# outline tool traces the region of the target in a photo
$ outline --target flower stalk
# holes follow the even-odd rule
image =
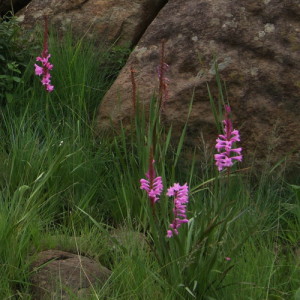
[[[188,202],[188,187],[186,182],[182,187],[179,183],[175,183],[172,187],[169,188],[167,192],[167,196],[172,197],[174,197],[174,206],[173,210],[174,216],[173,222],[169,225],[170,230],[167,230],[167,237],[170,238],[175,234],[178,235],[178,229],[182,224],[187,223],[188,223],[188,221],[186,213],[186,206]]]
[[[165,61],[165,41],[163,40],[161,44],[161,48],[160,63],[158,67],[159,88],[159,110],[162,111],[164,110],[166,101],[170,98],[169,97],[168,84],[169,80],[165,75],[169,68],[169,66]]]
[[[155,162],[153,158],[153,150],[151,147],[150,151],[149,160],[149,168],[147,173],[145,174],[147,179],[140,179],[140,187],[141,189],[146,191],[150,200],[150,204],[152,209],[153,215],[155,215],[155,203],[158,201],[163,189],[162,177],[160,176],[156,176],[154,165]]]
[[[41,56],[38,56],[36,59],[37,62],[41,62],[42,66],[36,65],[38,64],[34,64],[35,68],[35,74],[38,76],[42,76],[42,78],[41,82],[43,86],[45,86],[46,91],[51,92],[53,91],[54,87],[55,86],[51,85],[51,79],[50,81],[51,76],[50,72],[53,68],[53,63],[52,65],[49,61],[49,57],[50,59],[51,55],[48,50],[48,23],[46,15],[44,19],[45,20],[44,33],[44,37],[43,50]]]
[[[136,94],[137,94],[136,91],[136,84],[135,77],[134,73],[136,72],[133,67],[132,65],[130,68],[130,77],[132,85],[132,101],[134,112],[134,116],[136,113],[136,97],[137,99]]]
[[[229,105],[225,105],[225,120],[223,120],[224,129],[224,133],[219,135],[215,142],[217,142],[215,147],[219,153],[214,155],[215,161],[219,171],[221,171],[226,168],[230,169],[233,165],[235,161],[242,161],[242,147],[234,148],[235,142],[240,142],[240,136],[238,130],[233,129],[232,122],[229,115],[231,110]]]

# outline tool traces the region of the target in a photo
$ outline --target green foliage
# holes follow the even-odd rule
[[[30,262],[39,251],[52,248],[81,253],[93,257],[112,270],[112,275],[103,286],[93,286],[93,294],[90,299],[222,299],[226,300],[257,299],[298,299],[300,280],[300,273],[294,251],[299,239],[299,187],[289,185],[280,178],[275,180],[272,174],[262,175],[258,183],[253,184],[251,176],[240,172],[233,172],[227,179],[217,175],[210,168],[202,170],[192,158],[183,170],[180,163],[184,159],[183,152],[184,126],[181,138],[177,144],[172,143],[172,128],[165,129],[153,96],[147,109],[137,98],[136,115],[132,117],[131,130],[121,126],[121,131],[112,136],[102,135],[95,140],[94,133],[94,117],[99,103],[128,53],[121,48],[108,53],[96,51],[93,45],[82,39],[76,40],[70,35],[60,42],[55,35],[50,35],[49,47],[54,68],[52,74],[55,90],[49,94],[42,87],[39,79],[33,76],[33,60],[29,60],[24,72],[13,71],[21,78],[11,91],[11,99],[1,111],[0,136],[0,271],[0,299],[15,298],[30,299]],[[140,187],[139,181],[147,173],[150,148],[154,143],[156,148],[155,163],[157,174],[163,177],[165,189],[175,182],[188,182],[190,189],[190,201],[188,207],[189,223],[181,226],[179,235],[171,239],[166,239],[166,231],[172,219],[172,201],[163,195],[157,204],[153,215],[149,200]],[[133,237],[121,242],[113,237],[116,227],[144,236],[145,244]],[[12,59],[11,69],[21,67],[14,64],[18,60]],[[113,58],[118,64],[109,64]],[[214,110],[217,117],[219,112],[216,106]]]
[[[0,215],[0,272],[5,275],[0,278],[0,298],[5,299],[20,291],[23,297],[29,297],[27,293],[29,272],[29,254],[35,253],[40,247],[41,238],[40,234],[57,232],[67,228],[66,232],[74,232],[69,228],[74,225],[80,234],[87,223],[77,211],[76,206],[94,215],[104,217],[107,211],[104,206],[106,198],[102,190],[110,176],[111,171],[108,167],[110,158],[106,141],[97,142],[94,138],[92,128],[95,109],[111,82],[106,78],[109,74],[99,69],[102,53],[97,56],[92,47],[82,41],[75,41],[68,37],[61,42],[51,37],[49,45],[55,66],[53,76],[57,89],[50,95],[43,89],[38,78],[34,77],[33,61],[31,60],[20,77],[22,82],[18,83],[12,91],[12,98],[1,111],[0,148],[0,188],[1,192]],[[10,251],[12,246],[15,251]]]
[[[13,95],[13,91],[17,84],[22,82],[22,74],[28,62],[33,46],[28,42],[28,38],[26,38],[22,32],[16,17],[7,15],[0,18],[0,104],[2,105],[8,102],[12,101]]]
[[[300,300],[300,288],[296,291],[295,296],[294,300],[295,299],[296,300]]]
[[[294,193],[294,197],[290,197],[290,199],[282,204],[282,210],[283,212],[281,216],[282,225],[284,229],[284,233],[282,236],[286,243],[293,247],[298,247],[300,239],[300,186],[294,185],[289,185],[289,187]]]
[[[110,80],[115,79],[119,72],[126,62],[128,57],[131,52],[131,50],[129,46],[123,45],[113,45],[104,53],[103,54],[103,65],[102,63],[101,67],[107,70],[105,72],[109,71],[109,78]]]
[[[180,159],[186,129],[186,125],[183,129],[177,147],[171,144],[172,128],[166,130],[162,124],[159,106],[157,98],[153,97],[149,103],[148,116],[146,116],[146,108],[137,100],[136,114],[131,117],[131,131],[127,131],[122,127],[121,134],[114,139],[114,146],[112,152],[116,154],[114,161],[114,169],[116,173],[106,194],[114,193],[111,210],[117,223],[123,222],[146,233],[149,239],[155,262],[160,268],[158,273],[170,290],[171,299],[206,299],[206,297],[217,297],[217,290],[232,267],[232,265],[226,261],[221,249],[221,245],[226,242],[226,236],[229,223],[239,218],[239,210],[232,209],[228,203],[222,201],[222,197],[229,198],[227,180],[214,178],[208,181],[214,183],[210,189],[199,189],[199,182],[195,182],[196,175],[193,171],[193,162],[191,163],[189,172],[181,175],[178,163]],[[183,180],[182,184],[190,180],[190,184],[196,184],[189,204],[190,222],[180,228],[180,234],[170,239],[166,238],[167,229],[172,220],[172,201],[165,196],[166,188],[175,182],[179,182],[180,176]],[[159,202],[155,203],[155,213],[153,213],[148,197],[139,188],[139,180],[143,178],[148,169],[149,155],[152,148],[158,176],[162,176],[165,188]],[[232,205],[238,194],[244,196],[242,189],[238,189],[231,201]],[[235,248],[239,248],[243,241],[242,238]],[[203,203],[204,199],[211,199]],[[191,100],[190,111],[192,106]]]

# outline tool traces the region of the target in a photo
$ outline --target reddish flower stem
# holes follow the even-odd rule
[[[43,58],[47,57],[49,53],[48,50],[48,36],[49,38],[48,29],[48,20],[47,16],[44,16],[44,34],[43,49],[42,56]]]
[[[168,99],[168,86],[167,82],[168,80],[165,76],[165,74],[169,66],[166,64],[165,59],[165,40],[162,40],[161,42],[161,46],[160,61],[158,73],[159,75],[159,111],[164,110],[166,100]]]
[[[131,65],[130,70],[131,79],[132,87],[132,101],[134,112],[134,116],[136,113],[136,85],[134,73],[136,72]]]
[[[153,159],[154,161],[153,152],[153,147],[150,148],[149,159],[149,176],[150,190],[153,189],[153,185],[156,173],[155,175],[155,173]],[[152,213],[154,217],[155,215],[155,198],[153,197],[148,197],[150,198],[150,202],[152,210]]]

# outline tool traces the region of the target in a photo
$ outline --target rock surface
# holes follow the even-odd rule
[[[214,70],[214,57],[216,57],[221,78],[226,81],[226,87],[234,118],[234,127],[240,130],[246,157],[255,152],[258,159],[262,161],[268,156],[274,162],[290,151],[297,150],[292,159],[299,162],[300,136],[299,124],[300,102],[300,4],[298,0],[170,0],[164,7],[148,28],[129,58],[127,63],[101,103],[98,116],[98,131],[107,130],[112,122],[116,127],[121,119],[126,126],[132,114],[130,70],[131,65],[135,69],[136,82],[140,98],[147,103],[158,84],[157,73],[161,39],[165,40],[166,63],[171,66],[168,73],[170,98],[166,104],[165,117],[167,124],[173,124],[174,132],[179,134],[186,118],[193,89],[195,86],[195,96],[193,108],[189,122],[187,145],[195,146],[199,144],[202,132],[206,142],[212,146],[215,142],[217,132],[209,101],[206,83],[208,82],[213,94],[217,95]]]
[[[89,287],[96,284],[102,284],[107,280],[111,273],[111,271],[89,258],[79,255],[58,250],[48,250],[46,251],[40,252],[37,258],[31,266],[33,272],[30,279],[32,286],[33,299],[37,300],[52,299],[74,299],[71,294],[82,297],[84,293],[86,296],[90,292]]]
[[[130,1],[124,0],[115,1],[107,0],[32,0],[28,5],[17,14],[25,29],[32,29],[37,24],[43,24],[43,17],[48,16],[49,23],[59,30],[59,32],[63,32],[71,26],[75,34],[80,37],[84,35],[88,35],[95,41],[99,41],[111,43],[116,42],[122,45],[134,45],[161,8],[165,4],[166,0],[134,0]]]
[[[110,232],[110,233],[112,240],[110,241],[111,247],[112,249],[116,249],[118,244],[127,249],[127,250],[138,245],[139,249],[149,250],[149,245],[147,241],[147,237],[143,233],[126,229],[127,228],[118,228],[120,229],[115,229]]]

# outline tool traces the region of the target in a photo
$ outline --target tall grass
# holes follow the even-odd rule
[[[45,93],[38,79],[33,77],[33,59],[28,65],[23,77],[23,81],[14,92],[12,101],[2,108],[1,115],[1,160],[0,164],[1,174],[0,184],[1,188],[1,245],[1,268],[1,272],[8,275],[0,278],[4,282],[0,287],[1,298],[15,292],[9,289],[11,282],[24,282],[23,278],[28,266],[26,262],[29,252],[34,244],[38,247],[38,243],[33,238],[44,231],[70,225],[70,221],[80,223],[80,217],[76,216],[75,206],[92,212],[100,211],[105,199],[104,195],[98,192],[100,186],[104,185],[110,173],[107,163],[111,158],[104,141],[98,142],[94,140],[92,131],[95,108],[110,83],[105,78],[111,74],[99,70],[101,62],[101,56],[93,52],[92,46],[80,40],[75,43],[69,35],[62,43],[55,38],[50,39],[50,47],[54,65],[53,78],[56,88],[52,95]],[[9,250],[14,248],[16,253]],[[16,275],[21,273],[23,277]]]
[[[113,70],[106,68],[108,53],[97,50],[83,39],[75,41],[70,34],[62,41],[53,35],[50,39],[49,47],[53,64],[52,81],[56,89],[50,94],[45,92],[38,79],[33,76],[33,60],[29,62],[21,83],[16,87],[10,102],[1,110],[0,152],[0,273],[0,299],[19,298],[30,299],[30,263],[40,250],[58,247],[65,250],[88,254],[112,270],[112,275],[104,286],[92,289],[91,299],[292,299],[300,284],[299,258],[295,255],[299,241],[299,189],[297,185],[291,186],[273,172],[256,180],[252,180],[251,173],[233,172],[228,180],[214,171],[212,159],[207,159],[208,168],[202,169],[194,159],[182,169],[185,126],[178,144],[171,143],[172,128],[164,128],[155,96],[150,102],[149,111],[138,98],[130,132],[121,126],[121,132],[112,137],[104,136],[94,137],[94,118],[98,104],[111,83]],[[166,189],[175,182],[188,183],[191,192],[188,210],[189,223],[181,226],[178,237],[166,239],[166,231],[172,219],[172,201],[165,196]],[[153,214],[147,195],[140,189],[139,182],[148,170],[149,156],[154,143],[156,173],[163,177],[164,193]],[[129,233],[129,237],[119,241],[113,236],[116,229]]]

